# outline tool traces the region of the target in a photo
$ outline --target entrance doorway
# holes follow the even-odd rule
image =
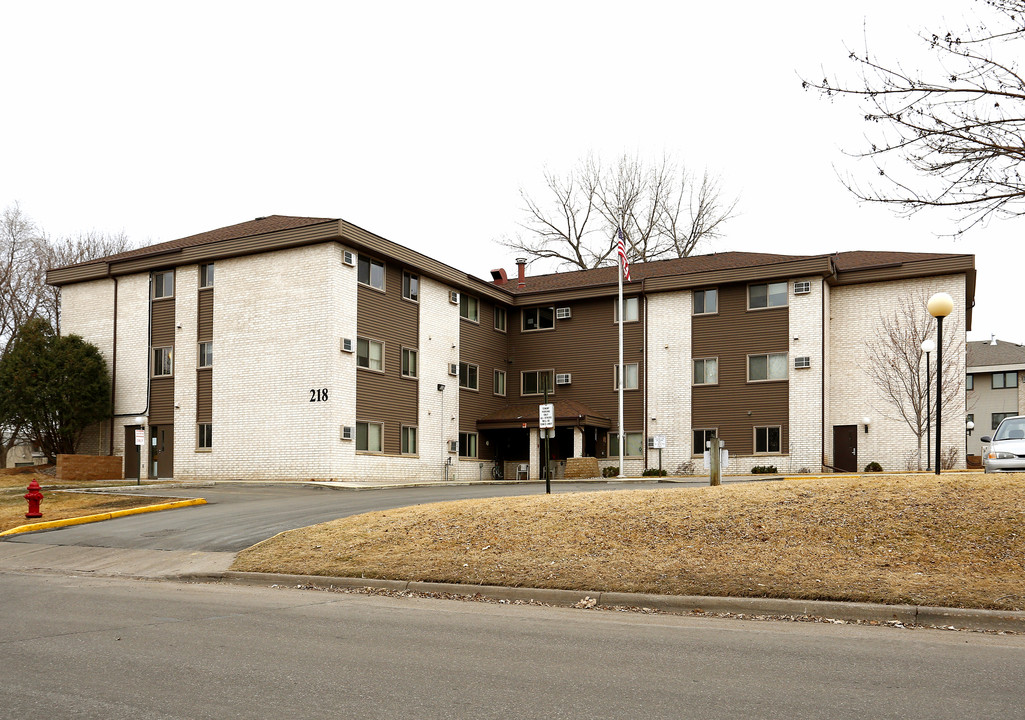
[[[136,432],[141,430],[140,426],[125,426],[124,449],[124,475],[125,479],[133,479],[138,480],[140,476],[141,465],[140,458],[140,448],[136,443]]]
[[[150,478],[173,478],[173,425],[151,425],[150,448],[151,453],[150,458]]]
[[[857,425],[833,426],[833,445],[834,467],[839,470],[850,472],[857,472],[858,468],[857,445]]]

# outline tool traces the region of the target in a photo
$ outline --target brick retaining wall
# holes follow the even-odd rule
[[[66,481],[79,481],[100,480],[123,479],[123,458],[119,456],[100,456],[59,454],[57,458],[56,479]]]

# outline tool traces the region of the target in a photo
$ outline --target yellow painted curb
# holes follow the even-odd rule
[[[191,506],[206,504],[206,500],[202,498],[184,500],[146,506],[72,518],[23,525],[1,532],[0,537],[11,535],[102,521],[119,517]]]

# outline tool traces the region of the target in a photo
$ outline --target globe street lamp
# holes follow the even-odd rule
[[[930,339],[925,339],[921,345],[921,349],[925,352],[926,358],[927,401],[926,407],[927,411],[927,423],[926,427],[927,435],[927,466],[926,471],[931,470],[931,438],[930,434],[931,428],[931,396],[930,392],[931,384],[929,356],[931,352],[935,349],[935,343]]]
[[[942,329],[942,320],[951,313],[954,305],[952,297],[948,293],[940,292],[929,298],[927,306],[928,312],[937,319],[937,339],[936,343],[937,361],[937,441],[935,453],[935,472],[938,476],[941,471],[941,451],[942,383],[943,368],[942,363],[942,348],[943,344]]]

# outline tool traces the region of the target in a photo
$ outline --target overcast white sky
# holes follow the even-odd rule
[[[1021,233],[1025,220],[996,222],[957,241],[941,235],[953,229],[952,218],[939,212],[902,220],[883,207],[859,205],[838,182],[835,169],[851,167],[840,148],[856,149],[865,129],[854,104],[827,102],[801,90],[799,75],[821,78],[824,69],[851,77],[845,47],[863,43],[863,24],[878,55],[901,58],[914,49],[914,30],[938,24],[960,29],[978,8],[972,0],[887,0],[700,3],[668,2],[369,3],[341,2],[35,2],[5,2],[0,9],[0,67],[4,68],[4,108],[0,115],[0,208],[15,201],[51,235],[120,230],[148,245],[271,214],[339,217],[483,278],[494,267],[514,268],[513,255],[493,240],[518,228],[521,186],[539,192],[543,168],[566,171],[590,151],[610,159],[624,152],[652,158],[668,151],[697,171],[706,167],[721,176],[728,192],[740,196],[740,216],[728,225],[726,237],[702,252],[743,250],[806,254],[862,249],[975,253],[979,279],[971,339],[998,338],[1025,343],[1022,313],[1011,308],[1011,289],[1021,282]]]

